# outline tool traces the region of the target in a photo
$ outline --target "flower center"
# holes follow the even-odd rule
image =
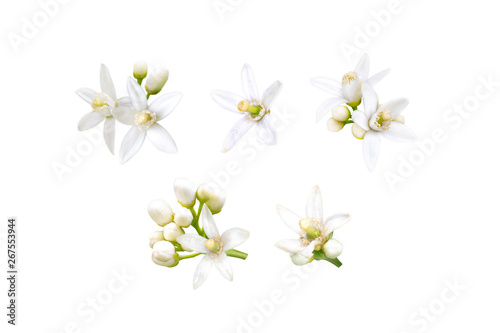
[[[349,85],[358,77],[358,73],[354,72],[355,71],[351,71],[347,73],[342,77],[342,84],[345,85]]]
[[[110,107],[106,101],[101,98],[102,96],[104,99],[104,96],[99,95],[98,94],[92,102],[92,107],[95,112],[99,112],[99,113],[107,111],[111,110],[110,109]]]
[[[157,118],[155,113],[151,111],[147,110],[140,112],[135,115],[135,122],[137,126],[141,129],[145,130],[147,129],[155,123]]]
[[[208,239],[205,241],[205,245],[208,250],[210,251],[209,255],[212,257],[213,257],[223,252],[223,244],[220,238],[221,237],[213,237],[215,238]]]
[[[253,121],[257,121],[263,118],[266,113],[270,112],[268,109],[266,112],[266,108],[258,101],[253,101],[249,103],[248,101],[244,100],[243,100],[238,103],[237,107],[240,112],[246,113],[246,117],[250,120]]]
[[[371,123],[376,127],[374,129],[382,130],[386,130],[388,129],[390,125],[392,120],[392,116],[390,111],[386,109],[384,109],[377,111],[373,118],[373,115]]]
[[[321,236],[321,231],[314,227],[313,224],[310,219],[306,218],[304,218],[299,221],[299,225],[301,229],[305,234],[308,240],[311,241],[316,239]]]

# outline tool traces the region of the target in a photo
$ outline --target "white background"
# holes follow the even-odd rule
[[[37,0],[2,2],[0,13],[3,41],[1,76],[2,105],[1,116],[1,231],[4,235],[7,216],[17,216],[19,245],[18,326],[14,329],[6,324],[6,280],[0,282],[1,327],[15,332],[70,332],[74,321],[81,332],[177,331],[236,332],[243,321],[250,325],[239,332],[260,332],[325,330],[343,332],[492,332],[498,330],[499,269],[498,158],[499,86],[464,118],[446,111],[473,99],[481,77],[499,81],[498,12],[491,1],[477,0],[464,5],[456,1],[401,0],[398,11],[386,26],[374,31],[365,46],[355,42],[356,33],[375,22],[370,13],[388,9],[390,1],[233,1],[232,10],[220,16],[209,1],[72,1],[62,4],[43,27],[16,50],[8,40],[9,33],[20,35],[24,17],[29,20],[42,10]],[[157,151],[148,141],[134,158],[122,167],[101,142],[59,181],[53,169],[54,162],[66,164],[67,151],[88,140],[75,126],[89,108],[74,92],[81,87],[99,88],[99,67],[102,62],[109,67],[119,95],[126,95],[126,79],[138,59],[147,60],[151,67],[166,66],[171,74],[164,91],[180,91],[185,95],[174,113],[162,122],[177,142],[179,153],[173,156]],[[213,181],[209,172],[220,172],[235,160],[239,173],[231,177],[224,211],[216,217],[220,230],[238,226],[252,231],[250,240],[238,248],[250,254],[247,261],[232,259],[234,283],[226,281],[214,270],[200,290],[192,291],[192,275],[200,258],[184,261],[172,270],[151,263],[148,235],[158,228],[146,212],[150,200],[161,197],[174,205],[173,180],[180,175],[199,182]],[[376,88],[381,100],[408,96],[411,105],[404,112],[406,123],[416,131],[420,141],[429,139],[436,128],[446,135],[409,175],[391,189],[386,179],[389,172],[398,175],[399,160],[422,155],[417,144],[397,144],[384,140],[377,170],[369,174],[362,159],[361,142],[353,138],[348,127],[337,134],[326,131],[326,118],[315,124],[315,109],[329,95],[311,86],[308,80],[316,76],[342,77],[365,51],[370,54],[372,74],[391,66],[393,72]],[[240,72],[244,63],[252,64],[261,92],[277,78],[285,84],[274,109],[296,115],[282,128],[277,146],[261,147],[255,155],[236,149],[224,155],[220,150],[224,137],[238,117],[216,106],[209,93],[216,88],[241,93]],[[294,236],[275,213],[278,202],[303,215],[308,192],[315,183],[322,188],[326,215],[350,211],[354,219],[335,234],[344,245],[340,270],[324,261],[313,267],[313,273],[296,272],[287,255],[273,246],[277,240]],[[104,293],[115,272],[124,270],[134,279],[91,319],[76,312],[88,299]],[[456,281],[467,288],[443,307],[441,295],[453,296],[445,281]],[[282,294],[281,303],[259,311],[255,302],[268,304],[273,293]],[[359,48],[358,53],[347,58],[340,47],[348,43]],[[433,308],[432,320],[417,315],[420,308]],[[127,128],[120,126],[117,135],[117,150]],[[255,134],[250,134],[239,146],[248,149]],[[6,271],[5,242],[2,238],[2,271]]]

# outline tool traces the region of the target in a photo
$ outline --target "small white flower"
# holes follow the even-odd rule
[[[155,231],[150,235],[149,240],[150,238],[150,247],[153,248],[154,244],[155,244],[160,241],[165,241],[163,234],[163,231]]]
[[[365,84],[363,87],[363,105],[364,111],[355,111],[352,116],[354,123],[366,132],[363,139],[363,151],[364,159],[367,167],[371,172],[375,168],[379,155],[381,140],[381,136],[393,141],[402,142],[409,142],[414,141],[416,137],[413,131],[407,126],[397,121],[401,113],[409,103],[407,99],[395,99],[379,106],[377,96],[371,85]]]
[[[153,248],[152,259],[155,264],[168,267],[173,267],[177,265],[179,261],[179,255],[176,253],[175,248],[170,242],[166,241],[159,241],[154,244]]]
[[[214,191],[212,187],[208,184],[201,184],[198,188],[196,192],[196,196],[199,201],[201,202],[205,202],[212,198],[214,194]]]
[[[176,214],[175,217],[175,224],[176,224],[181,227],[185,228],[190,226],[193,220],[193,216],[191,212],[187,209],[183,207],[180,208],[180,213]]]
[[[176,178],[174,182],[174,192],[179,203],[184,207],[188,208],[193,207],[196,201],[196,190],[195,186],[193,182],[187,179],[183,178]]]
[[[174,214],[172,209],[169,204],[165,201],[160,199],[155,200],[151,201],[148,207],[148,212],[150,216],[158,225],[162,227],[169,223],[171,223],[174,219]]]
[[[216,188],[213,193],[213,195],[211,199],[210,199],[206,202],[206,206],[209,208],[213,215],[214,214],[220,213],[225,203],[226,197],[225,191],[219,188]]]
[[[298,265],[302,265],[313,260],[313,251],[319,251],[328,240],[331,233],[350,221],[351,218],[349,214],[336,214],[323,221],[323,210],[322,197],[318,186],[314,186],[309,195],[306,207],[306,217],[302,218],[281,205],[277,205],[277,211],[284,223],[291,229],[299,235],[299,239],[288,239],[279,241],[275,246],[291,254],[292,261]]]
[[[166,225],[163,229],[163,233],[165,240],[173,242],[174,241],[181,235],[184,234],[184,230],[178,225],[175,223],[171,223]]]
[[[100,73],[100,78],[101,92],[97,92],[89,88],[81,88],[76,91],[77,95],[91,105],[93,111],[83,116],[79,122],[78,127],[79,131],[84,131],[94,127],[104,121],[104,126],[103,137],[110,152],[114,154],[115,128],[115,121],[113,117],[113,112],[116,106],[131,106],[130,98],[126,97],[118,99],[116,93],[114,85],[108,69],[104,64],[101,64]]]
[[[181,93],[176,92],[164,94],[159,97],[148,106],[146,94],[139,84],[133,78],[128,77],[127,87],[131,102],[131,107],[119,107],[115,108],[113,114],[118,121],[127,125],[132,125],[123,140],[120,150],[120,163],[122,164],[126,162],[138,152],[142,146],[145,139],[146,135],[154,146],[161,151],[168,153],[177,153],[177,148],[175,142],[166,129],[161,126],[157,122],[163,119],[171,113],[177,105],[182,97]]]
[[[160,68],[160,69],[155,71],[151,74],[149,76],[146,81],[145,88],[147,92],[151,95],[154,95],[159,93],[162,89],[166,83],[169,77],[169,72],[168,70],[164,68]]]
[[[341,82],[325,77],[318,77],[311,80],[312,85],[329,93],[335,97],[333,97],[328,99],[321,104],[316,113],[316,122],[322,119],[327,113],[331,111],[334,106],[345,103],[353,107],[360,104],[362,97],[362,87],[365,82],[374,86],[388,74],[390,70],[387,69],[369,77],[369,58],[367,54],[364,54],[360,59],[354,70],[344,74]]]
[[[239,228],[233,228],[226,231],[220,235],[214,220],[212,214],[205,205],[202,210],[201,219],[203,227],[208,239],[195,234],[185,234],[178,237],[177,240],[183,247],[191,249],[197,252],[206,254],[197,266],[194,276],[193,285],[194,289],[200,287],[207,278],[213,265],[217,268],[221,275],[232,282],[233,276],[233,272],[227,256],[225,252],[232,249],[246,241],[249,236],[249,232]]]
[[[144,61],[138,61],[134,64],[133,71],[134,78],[139,79],[143,79],[147,76],[148,66],[146,62]]]
[[[234,113],[243,114],[243,117],[235,124],[226,137],[224,141],[222,151],[227,152],[256,124],[259,138],[265,143],[273,146],[276,142],[277,135],[270,112],[270,108],[282,89],[282,82],[276,81],[267,88],[261,96],[258,90],[252,69],[248,64],[245,64],[242,71],[242,84],[245,98],[239,96],[239,95],[220,90],[213,90],[212,95],[215,102],[225,109]]]

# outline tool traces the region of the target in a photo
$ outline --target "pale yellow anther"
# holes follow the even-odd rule
[[[137,122],[140,124],[145,124],[150,121],[151,121],[152,118],[150,114],[146,113],[142,113],[142,114],[138,116]]]
[[[243,100],[238,103],[238,107],[237,105],[239,111],[243,112],[247,111],[249,107],[249,103],[247,101]]]
[[[305,231],[311,227],[311,222],[308,218],[304,218],[299,221],[300,228]]]
[[[342,77],[342,84],[344,85],[348,85],[352,83],[352,81],[353,81],[358,77],[358,73],[352,71],[347,73]]]
[[[389,110],[383,110],[381,115],[381,119],[384,121],[388,121],[392,119],[392,118],[391,114]]]
[[[92,106],[95,108],[100,107],[106,105],[103,100],[99,98],[95,98],[92,103]]]
[[[215,243],[213,239],[207,239],[209,240],[205,241],[205,245],[207,248],[207,249],[211,250],[215,247]]]

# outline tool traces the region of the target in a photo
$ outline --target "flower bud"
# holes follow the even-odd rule
[[[170,241],[176,241],[177,237],[183,234],[184,234],[184,230],[179,226],[175,223],[170,223],[165,226],[163,230],[163,233],[165,240]]]
[[[325,255],[330,259],[334,259],[336,258],[342,253],[343,249],[343,245],[337,240],[332,238],[325,243],[322,248]]]
[[[134,65],[133,70],[133,74],[134,78],[138,79],[142,79],[146,78],[147,74],[148,67],[146,62],[144,61],[137,61]]]
[[[351,114],[349,108],[343,105],[336,105],[332,110],[332,114],[334,119],[340,122],[344,122],[346,121],[350,118]]]
[[[148,208],[148,212],[150,216],[158,225],[163,227],[174,220],[174,214],[171,208],[168,203],[163,200],[158,199],[150,202]]]
[[[197,199],[201,202],[205,202],[213,197],[214,193],[214,191],[212,187],[210,185],[206,184],[201,184],[198,188],[196,194]]]
[[[183,227],[185,228],[190,226],[193,220],[193,216],[191,212],[187,209],[185,208],[181,208],[181,212],[175,216],[175,224],[176,224],[181,227]]]
[[[163,69],[158,70],[148,76],[145,87],[146,91],[151,95],[154,95],[159,93],[167,82],[169,76],[169,72],[167,69],[161,68]]]
[[[174,191],[177,199],[180,204],[184,207],[188,208],[194,206],[196,199],[195,186],[191,181],[184,178],[177,178],[174,182]]]
[[[225,191],[219,188],[218,188],[214,190],[212,198],[206,202],[206,204],[212,213],[212,214],[216,214],[220,213],[225,203],[226,198]]]
[[[166,241],[158,241],[153,247],[153,257],[158,260],[161,261],[165,262],[171,260],[176,252],[174,247],[170,242]]]
[[[366,132],[366,131],[356,124],[352,124],[351,131],[353,136],[358,139],[363,139]]]
[[[344,128],[345,124],[346,123],[338,121],[333,118],[329,118],[327,121],[327,129],[330,131],[334,132],[338,132]]]
[[[392,119],[392,121],[397,122],[403,124],[405,124],[405,117],[402,115],[397,116],[396,118]]]
[[[163,235],[163,231],[155,231],[150,235],[149,240],[150,238],[150,247],[153,248],[154,244],[155,244],[160,241],[164,241],[165,240]]]
[[[309,258],[308,258],[300,253],[293,253],[289,255],[293,263],[298,266],[302,266],[307,264],[313,261],[314,257],[312,256]]]

